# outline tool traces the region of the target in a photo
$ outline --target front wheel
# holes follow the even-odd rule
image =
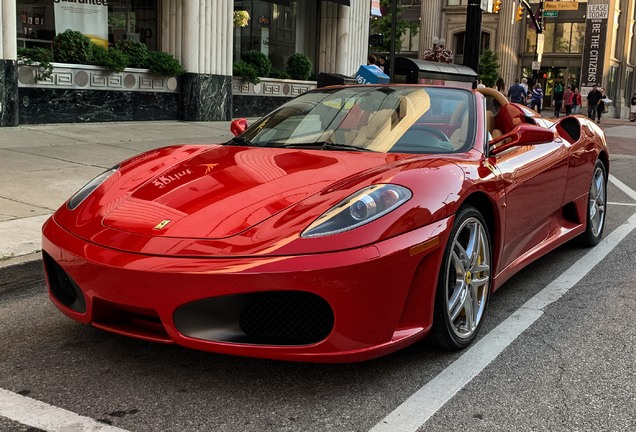
[[[491,260],[492,250],[487,226],[483,217],[475,207],[465,206],[458,211],[443,257],[436,294],[434,320],[430,338],[432,342],[445,349],[454,350],[465,348],[475,339],[482,325],[491,286]]]
[[[601,161],[597,160],[595,166],[589,193],[586,221],[586,230],[580,236],[581,243],[586,246],[594,246],[600,242],[603,232],[605,219],[607,191],[607,178],[605,166]]]

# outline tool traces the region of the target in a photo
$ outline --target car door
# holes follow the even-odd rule
[[[565,141],[555,137],[555,141],[534,145],[526,145],[515,147],[489,159],[502,175],[506,197],[505,221],[502,255],[502,269],[548,237],[550,228],[551,216],[561,208],[567,181],[567,157],[568,153]]]

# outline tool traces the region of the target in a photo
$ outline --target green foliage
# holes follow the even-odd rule
[[[187,71],[183,69],[178,61],[170,54],[158,51],[152,51],[147,53],[147,68],[151,70],[153,73],[164,76],[175,76],[184,74]]]
[[[487,87],[493,87],[499,77],[497,70],[500,66],[497,62],[498,62],[498,55],[491,50],[485,50],[480,58],[478,78]]]
[[[285,71],[280,70],[273,68],[272,68],[269,74],[269,78],[282,79],[290,79],[290,75]]]
[[[57,35],[52,41],[52,45],[53,55],[56,62],[76,64],[87,64],[92,57],[92,48],[94,45],[88,37],[78,31],[68,29]]]
[[[44,80],[50,78],[52,75],[53,67],[50,62],[53,62],[53,55],[51,51],[47,49],[38,47],[39,48],[19,48],[17,53],[18,55],[18,59],[28,65],[31,65],[38,62],[41,69],[37,73],[36,80]]]
[[[391,0],[381,0],[380,4],[385,7],[388,12],[386,15],[372,21],[371,27],[372,27],[374,33],[382,33],[384,36],[384,43],[379,47],[373,47],[373,50],[379,49],[383,52],[390,52],[392,35],[391,32]],[[406,33],[407,29],[410,29],[411,35],[414,36],[418,34],[419,28],[419,22],[411,22],[400,19],[400,13],[404,11],[407,8],[398,6],[397,9],[398,14],[396,24],[396,31],[397,35],[396,46],[396,52],[401,52],[402,48],[402,39]]]
[[[245,80],[253,84],[258,84],[260,81],[257,70],[253,65],[242,60],[233,64],[233,75],[241,77]]]
[[[241,55],[241,60],[253,66],[256,70],[259,77],[268,77],[270,73],[272,66],[271,62],[267,56],[263,53],[257,50],[252,50],[246,52]]]
[[[301,80],[307,80],[311,74],[313,66],[312,62],[307,55],[300,53],[296,53],[288,59],[286,71],[292,79]]]
[[[129,65],[129,57],[120,50],[113,48],[107,50],[101,46],[95,45],[93,48],[93,62],[98,65],[106,67],[115,72],[121,72]]]
[[[149,52],[145,44],[132,40],[129,39],[125,40],[120,40],[116,42],[115,47],[116,49],[121,51],[129,57],[129,67],[136,68],[150,68],[147,63]]]

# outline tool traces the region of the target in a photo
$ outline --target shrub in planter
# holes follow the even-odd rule
[[[121,40],[116,42],[115,47],[116,49],[121,51],[129,57],[129,62],[128,66],[134,68],[143,68],[141,69],[149,68],[147,62],[149,51],[144,43],[128,39],[126,40]]]
[[[36,48],[19,48],[17,53],[18,55],[18,60],[22,61],[24,64],[31,65],[35,63],[39,63],[40,68],[37,73],[36,80],[44,80],[50,78],[52,75],[53,67],[50,62],[53,62],[53,55],[50,50],[38,47]]]
[[[101,46],[95,45],[93,48],[93,62],[98,65],[106,67],[115,72],[122,72],[128,65],[130,60],[128,55],[126,55],[123,51],[113,48],[107,50]]]
[[[182,69],[180,63],[170,54],[163,52],[151,51],[147,53],[146,67],[156,74],[164,76],[177,76],[186,73],[186,70]]]
[[[272,68],[269,75],[269,78],[284,79],[290,79],[290,75],[287,72]]]
[[[86,36],[78,31],[68,29],[57,35],[52,41],[52,49],[54,58],[56,62],[79,64],[87,64],[90,60],[92,56],[92,48],[95,44]]]
[[[290,75],[292,79],[301,80],[307,80],[311,73],[313,65],[311,61],[307,55],[300,53],[296,53],[289,58],[287,64],[286,72]]]
[[[267,56],[263,53],[257,50],[252,50],[246,52],[241,55],[241,60],[253,66],[256,70],[259,77],[268,77],[270,73],[272,66],[271,62]]]
[[[254,66],[242,60],[233,64],[233,75],[241,77],[245,80],[253,84],[258,84],[260,81],[257,70]]]

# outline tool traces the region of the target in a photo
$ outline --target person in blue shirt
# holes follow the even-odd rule
[[[510,101],[515,103],[519,103],[523,104],[527,97],[527,92],[525,88],[520,84],[520,79],[515,77],[515,84],[509,88],[507,95]]]

